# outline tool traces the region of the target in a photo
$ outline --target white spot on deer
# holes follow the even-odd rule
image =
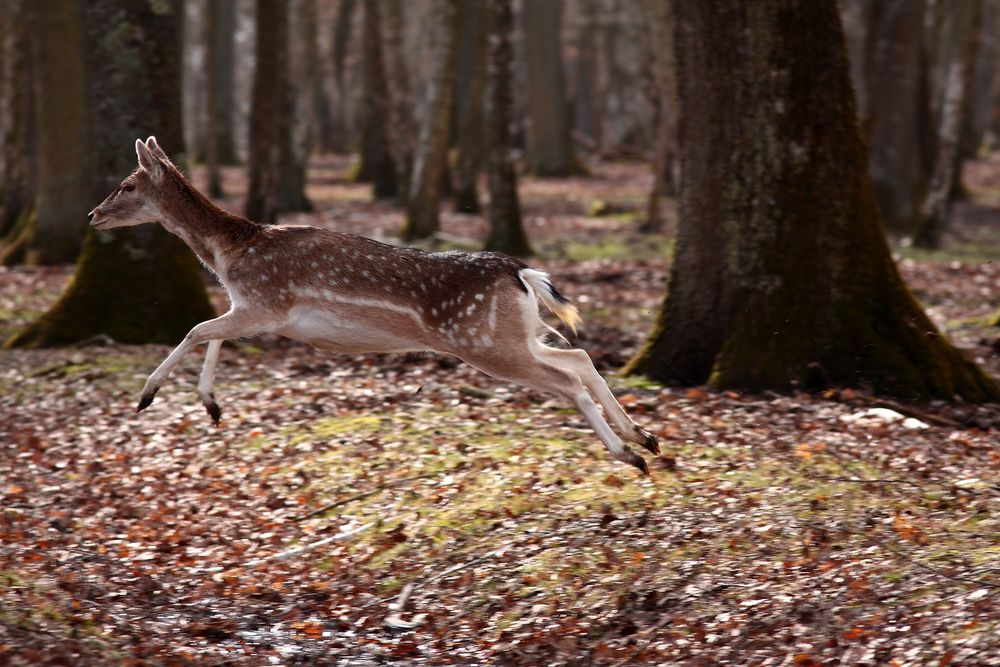
[[[493,341],[492,337],[487,334],[483,334],[480,339],[481,342],[484,346],[488,346],[492,345]]]
[[[436,307],[432,307],[431,310],[431,314],[435,316],[439,313],[438,312]]]
[[[485,297],[484,298],[484,294],[480,293],[478,293],[475,295],[475,299],[478,301],[483,301]]]
[[[497,304],[497,296],[495,293],[491,301],[490,306],[488,317],[488,326],[490,330],[496,330]]]
[[[468,306],[465,310],[465,314],[468,316],[472,315],[476,308],[476,304],[473,303]]]
[[[253,247],[251,247],[247,249],[247,253],[250,254],[254,254],[256,251],[257,250]]]

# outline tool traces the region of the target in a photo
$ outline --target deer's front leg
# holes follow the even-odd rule
[[[208,342],[204,363],[197,390],[200,398],[215,426],[219,426],[221,419],[221,411],[215,399],[213,387],[216,365],[218,361],[220,349],[223,341],[219,338]]]
[[[244,311],[230,311],[220,317],[198,324],[186,335],[184,339],[157,368],[149,377],[143,389],[136,411],[140,412],[151,404],[162,383],[186,354],[196,346],[207,341],[219,341],[253,335],[262,332],[265,328],[257,315]]]

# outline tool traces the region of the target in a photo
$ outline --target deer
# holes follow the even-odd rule
[[[430,251],[390,245],[368,238],[314,226],[256,223],[217,207],[191,184],[152,137],[134,142],[139,165],[88,217],[90,227],[100,231],[156,222],[185,242],[225,289],[231,306],[223,315],[196,325],[148,377],[136,408],[137,414],[150,406],[159,389],[184,356],[202,344],[207,345],[196,393],[217,428],[222,415],[213,390],[216,367],[223,341],[271,333],[342,354],[430,352],[452,355],[492,377],[565,398],[577,408],[614,460],[632,465],[648,476],[648,464],[618,434],[654,454],[660,454],[657,438],[627,415],[584,349],[554,347],[546,343],[547,332],[567,340],[539,316],[541,303],[575,333],[581,321],[577,308],[553,286],[549,275],[514,258],[495,252]]]

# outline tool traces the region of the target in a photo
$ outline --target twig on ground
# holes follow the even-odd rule
[[[379,484],[376,488],[367,491],[361,492],[345,498],[340,499],[308,513],[291,519],[292,521],[297,522],[302,521],[327,512],[338,507],[375,495],[386,489],[392,488],[410,482],[433,477],[440,475],[447,474],[455,470],[450,468],[449,470],[432,472],[403,478]]]

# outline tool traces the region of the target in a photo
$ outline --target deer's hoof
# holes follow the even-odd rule
[[[136,408],[136,413],[139,413],[148,407],[152,403],[160,387],[156,387],[149,391],[143,393]]]
[[[660,449],[657,438],[641,427],[636,426],[635,431],[641,439],[639,443],[643,448],[656,455],[660,454]]]
[[[616,458],[637,468],[645,475],[649,476],[649,468],[644,458],[636,454],[630,449],[626,447]]]
[[[221,422],[221,410],[214,398],[204,402],[205,407],[213,423],[217,428]]]

